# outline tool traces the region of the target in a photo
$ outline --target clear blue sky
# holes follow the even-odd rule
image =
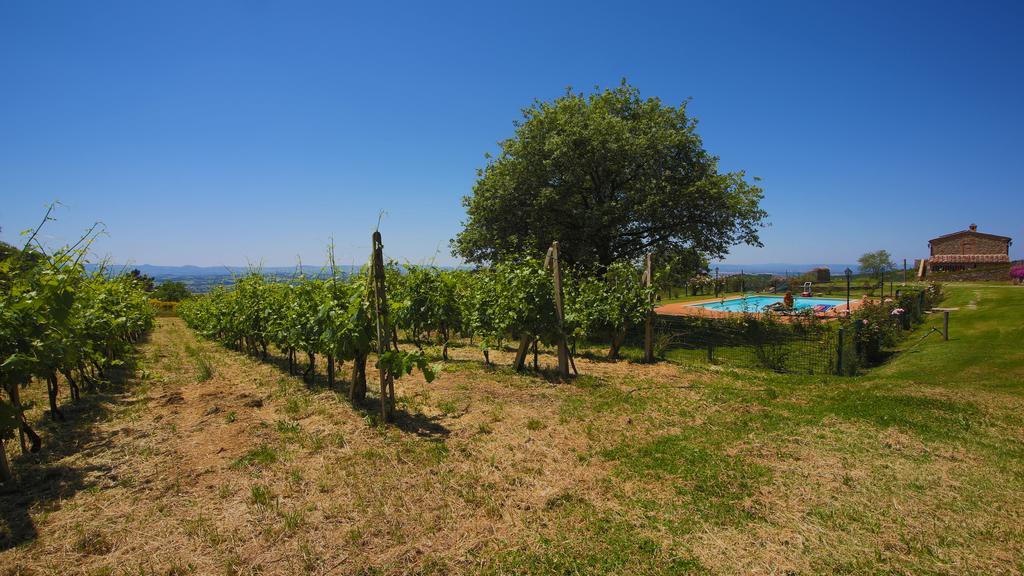
[[[0,13],[0,240],[17,241],[19,230],[32,226],[52,199],[64,204],[47,236],[52,243],[70,239],[96,219],[106,223],[109,233],[96,247],[117,262],[216,265],[262,260],[266,265],[323,262],[324,246],[333,235],[341,263],[364,261],[379,211],[389,256],[452,263],[446,242],[461,228],[461,195],[468,194],[485,154],[511,133],[520,108],[573,87],[609,86],[626,77],[644,93],[675,104],[689,98],[707,148],[728,168],[762,177],[772,226],[763,232],[764,249],[735,248],[728,262],[850,262],[865,251],[886,247],[898,258],[926,255],[926,239],[978,223],[981,230],[1016,237],[1012,256],[1024,257],[1024,144],[1024,2],[577,2],[364,3],[238,1],[108,2],[4,0]]]

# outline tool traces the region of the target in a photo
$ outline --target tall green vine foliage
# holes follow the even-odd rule
[[[48,251],[36,241],[38,228],[20,250],[5,245],[0,252],[0,381],[5,396],[0,398],[0,474],[0,480],[10,481],[11,473],[2,444],[17,437],[23,451],[38,451],[42,442],[25,417],[20,390],[36,381],[47,385],[50,419],[65,420],[59,405],[61,382],[66,383],[72,400],[77,400],[83,388],[93,390],[109,368],[121,365],[130,354],[136,341],[152,326],[154,315],[146,293],[140,283],[128,275],[110,276],[104,270],[88,274],[84,261],[96,231],[95,227],[73,246]],[[50,220],[48,212],[43,224]]]
[[[629,262],[617,262],[610,265],[602,275],[578,269],[572,273],[566,284],[566,324],[573,338],[583,340],[607,340],[611,342],[609,357],[613,359],[618,357],[619,351],[629,329],[643,324],[653,307],[653,288],[644,286],[640,279],[642,273]]]
[[[219,288],[207,295],[193,298],[182,303],[179,312],[188,325],[204,336],[249,354],[267,356],[270,345],[288,355],[290,372],[296,372],[304,362],[302,374],[307,381],[315,380],[317,356],[327,359],[328,385],[335,385],[334,369],[337,364],[351,362],[350,400],[360,403],[366,396],[366,364],[370,353],[380,349],[375,329],[376,323],[368,271],[343,277],[333,267],[328,277],[314,278],[303,275],[281,280],[269,279],[256,270],[239,279],[233,287]],[[396,379],[418,367],[430,382],[435,373],[422,351],[394,351],[378,356],[378,366],[389,370]]]

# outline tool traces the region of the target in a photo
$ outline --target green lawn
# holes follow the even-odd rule
[[[572,520],[559,520],[536,554],[503,558],[502,566],[512,572],[548,573],[637,572],[657,574],[700,572],[737,573],[760,569],[813,573],[977,573],[1020,572],[1024,565],[1024,289],[981,285],[949,287],[945,306],[961,308],[952,315],[950,341],[930,331],[941,324],[941,315],[932,316],[902,343],[903,351],[886,364],[856,378],[786,375],[712,367],[700,398],[708,412],[661,397],[622,410],[653,423],[651,434],[627,435],[596,450],[593,456],[611,463],[618,483],[650,487],[614,490],[618,520],[630,519],[628,531],[587,509],[572,509]],[[599,413],[579,414],[599,427]],[[657,564],[637,567],[637,556]]]

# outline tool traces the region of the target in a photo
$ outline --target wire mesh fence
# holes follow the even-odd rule
[[[823,322],[812,320],[784,321],[745,316],[734,319],[718,319],[683,316],[658,316],[655,323],[654,338],[655,355],[670,361],[686,364],[717,364],[764,369],[780,372],[810,374],[839,374],[839,325],[834,322]],[[643,330],[639,327],[627,334],[627,345],[643,346]]]
[[[728,318],[664,315],[657,316],[654,327],[654,352],[656,357],[683,364],[717,364],[757,368],[787,373],[852,375],[885,361],[906,334],[924,321],[927,312],[942,298],[941,285],[890,287],[883,302],[880,298],[864,304],[850,318],[824,319],[799,316],[777,317],[770,314],[739,314]],[[642,350],[644,343],[643,326],[636,326],[626,334],[625,346]]]

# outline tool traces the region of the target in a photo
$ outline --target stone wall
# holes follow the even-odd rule
[[[982,254],[1008,254],[1009,245],[1007,241],[969,232],[965,232],[948,238],[936,240],[931,243],[931,255],[939,255]]]
[[[949,271],[933,271],[928,274],[927,279],[943,282],[966,282],[989,281],[1006,281],[1010,280],[1010,272],[1011,264],[989,264],[963,270]]]

